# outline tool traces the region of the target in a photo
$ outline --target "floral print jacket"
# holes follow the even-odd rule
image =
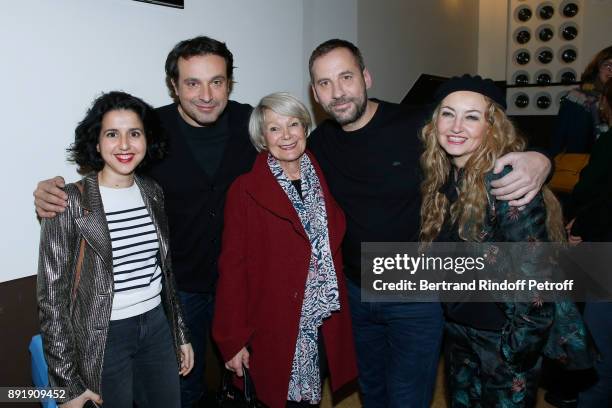
[[[501,355],[507,362],[518,370],[524,370],[534,366],[541,354],[557,361],[570,369],[579,369],[593,367],[595,348],[575,303],[569,301],[553,302],[542,302],[535,294],[533,302],[514,302],[510,301],[499,304],[507,319],[506,324],[502,330]],[[496,200],[490,192],[492,181],[503,176],[512,170],[508,165],[501,174],[495,174],[491,171],[485,175],[489,203],[487,207],[487,216],[480,236],[483,242],[530,242],[530,253],[516,256],[502,256],[498,258],[498,268],[505,269],[520,268],[520,273],[524,276],[542,276],[542,271],[536,268],[549,267],[553,266],[542,259],[544,255],[538,248],[538,243],[549,241],[546,226],[546,210],[541,192],[528,204],[522,208],[512,207],[506,201]],[[445,194],[453,201],[453,193],[445,186]],[[452,182],[452,190],[456,191],[456,185],[461,182],[461,172],[457,182]]]

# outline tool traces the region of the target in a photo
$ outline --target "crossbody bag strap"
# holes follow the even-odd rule
[[[72,293],[72,299],[74,300],[76,296],[77,289],[78,289],[83,262],[85,246],[86,242],[84,238],[80,238],[79,253],[76,265],[74,283]],[[80,181],[75,183],[82,196],[84,188],[82,181]],[[86,215],[89,211],[84,210]]]

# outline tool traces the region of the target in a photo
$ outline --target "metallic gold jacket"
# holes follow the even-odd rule
[[[67,391],[65,402],[78,396],[88,388],[100,394],[103,360],[113,300],[113,275],[111,242],[98,185],[97,174],[90,174],[82,180],[84,187],[82,195],[75,184],[68,184],[65,189],[68,196],[68,205],[65,211],[53,218],[43,220],[41,227],[37,289],[39,313],[45,356],[49,369],[51,386],[65,387]],[[162,190],[153,180],[136,175],[135,179],[156,230],[159,241],[159,258],[163,272],[162,301],[173,335],[177,358],[180,363],[179,346],[190,342],[176,293],[169,254],[167,221],[164,209]],[[73,298],[72,294],[75,281],[75,272],[81,238],[86,240],[80,280]]]

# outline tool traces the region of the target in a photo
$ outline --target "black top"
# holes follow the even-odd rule
[[[499,303],[487,302],[447,302],[443,304],[446,320],[482,330],[486,330],[497,331],[502,329],[506,323],[506,317]],[[435,240],[437,242],[459,242],[463,241],[459,235],[459,228],[457,223],[451,223],[450,217],[447,218]],[[448,182],[438,191],[445,194],[451,205],[458,200],[458,190],[462,176],[461,170],[454,170],[458,172],[458,176],[450,175]]]
[[[553,157],[562,152],[573,153],[591,153],[594,144],[597,138],[602,132],[601,121],[599,115],[599,98],[601,94],[598,90],[586,91],[579,89],[572,89],[560,102],[560,106],[551,140],[550,152]]]
[[[228,114],[226,110],[220,116],[213,126],[194,127],[183,120],[179,122],[181,125],[181,131],[185,136],[185,138],[198,164],[209,177],[213,178],[217,171],[223,157],[223,153],[229,136],[229,131]]]
[[[162,161],[156,163],[149,169],[149,173],[163,188],[165,196],[165,209],[168,217],[173,267],[178,289],[182,291],[203,293],[214,291],[217,275],[217,262],[220,250],[223,221],[223,212],[227,190],[233,181],[240,175],[250,171],[256,156],[256,152],[250,141],[248,133],[248,121],[252,108],[248,105],[230,101],[226,108],[228,137],[216,172],[212,178],[201,167],[184,134],[184,122],[175,103],[156,109],[168,137],[169,153]]]
[[[576,218],[572,228],[572,234],[581,237],[585,241],[612,241],[612,129],[607,132],[601,135],[595,143],[588,165],[581,171],[579,181],[574,188],[567,211],[569,218]]]
[[[292,185],[293,185],[301,199],[303,200],[302,188],[301,187],[301,179],[297,179],[295,180],[290,180]]]
[[[423,110],[376,100],[379,104],[372,120],[362,128],[351,132],[345,132],[335,121],[327,120],[317,127],[308,139],[309,147],[319,162],[332,194],[346,214],[347,229],[343,244],[344,268],[347,277],[356,283],[360,283],[361,242],[399,242],[416,241],[418,237],[421,199],[420,193],[419,160],[422,149],[418,134],[425,121],[425,114]]]

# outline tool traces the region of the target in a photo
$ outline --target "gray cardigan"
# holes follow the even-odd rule
[[[84,188],[82,195],[75,184],[68,184],[65,189],[68,196],[68,205],[65,211],[52,218],[43,220],[41,227],[37,289],[40,322],[45,355],[49,370],[51,386],[67,388],[65,402],[77,397],[88,388],[100,394],[103,359],[113,301],[113,275],[111,242],[98,185],[97,174],[90,174],[82,180]],[[160,245],[159,258],[163,273],[162,301],[173,335],[177,358],[180,363],[180,345],[188,343],[188,335],[176,293],[168,247],[168,226],[164,208],[163,192],[155,182],[148,178],[136,176],[135,181],[140,189],[143,200],[156,229]],[[74,300],[72,296],[80,242],[82,238],[86,241],[80,279]]]

